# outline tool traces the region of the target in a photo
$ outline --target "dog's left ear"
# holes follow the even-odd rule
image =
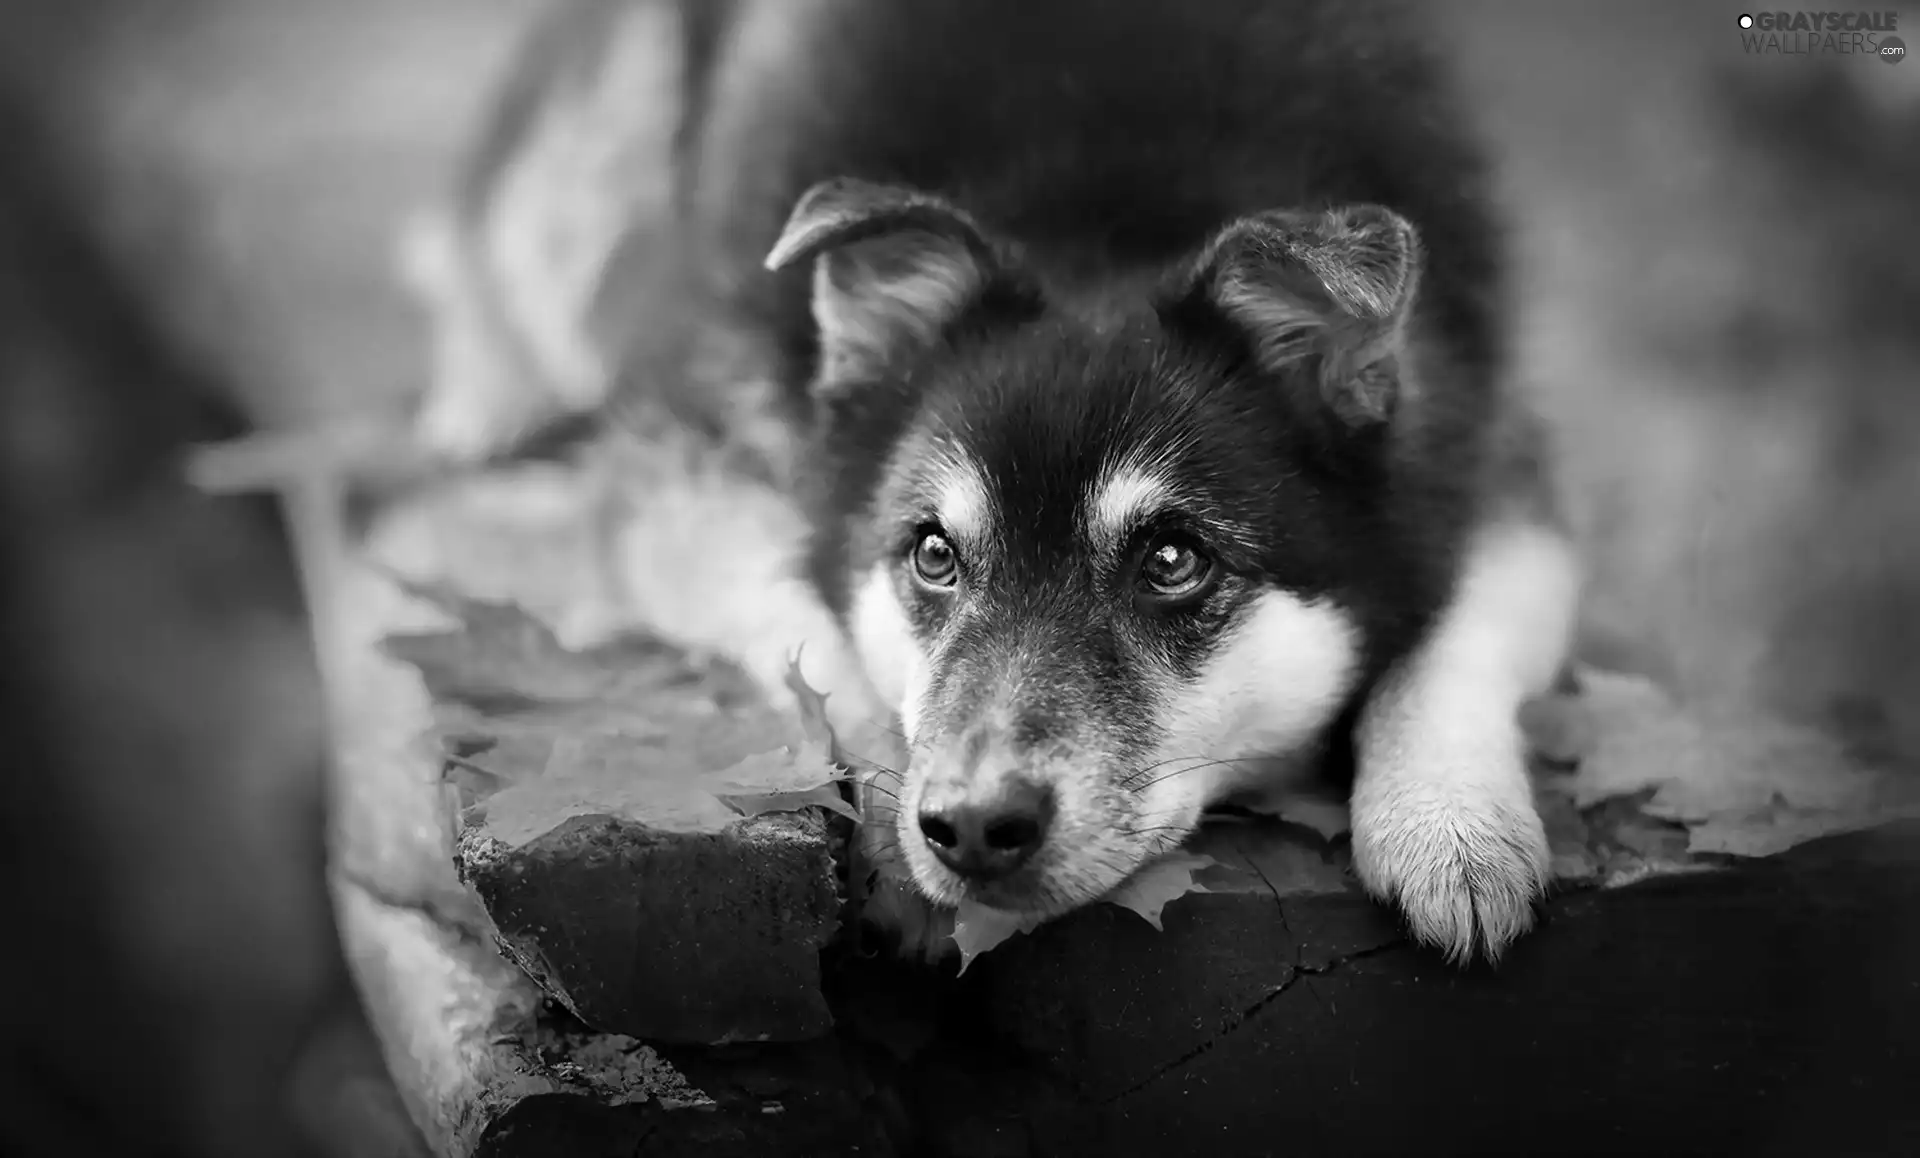
[[[1324,399],[1343,419],[1357,427],[1387,419],[1395,407],[1398,379],[1389,362],[1401,347],[1418,286],[1423,253],[1416,229],[1404,217],[1380,206],[1357,203],[1320,212],[1271,211],[1233,221],[1204,246],[1184,275],[1185,296],[1199,295],[1246,337],[1259,363],[1275,372],[1317,359]]]
[[[984,291],[1002,268],[982,230],[968,215],[942,198],[914,189],[839,178],[812,186],[797,202],[782,233],[764,263],[773,272],[813,259],[812,312],[820,332],[821,364],[816,386],[830,389],[837,382],[856,380],[905,349],[930,343]]]

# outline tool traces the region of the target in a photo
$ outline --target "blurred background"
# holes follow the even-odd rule
[[[7,3],[0,66],[6,121],[0,425],[9,764],[5,819],[14,916],[1,1147],[6,1153],[403,1154],[416,1152],[345,973],[321,881],[325,742],[295,566],[271,503],[195,497],[176,472],[182,443],[410,406],[427,373],[424,317],[395,281],[394,235],[403,214],[444,194],[453,163],[541,0],[182,0],[146,3]],[[1441,1],[1437,21],[1502,165],[1520,259],[1522,370],[1556,427],[1569,499],[1590,549],[1592,654],[1658,677],[1686,700],[1814,723],[1876,760],[1907,763],[1920,749],[1920,65],[1853,56],[1746,55],[1730,4]],[[1893,9],[1920,40],[1920,6]]]

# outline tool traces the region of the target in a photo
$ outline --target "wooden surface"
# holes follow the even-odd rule
[[[333,556],[332,585],[315,596],[327,604],[319,619],[332,632],[324,648],[338,736],[337,787],[341,803],[334,824],[333,889],[346,949],[410,1113],[438,1154],[459,1158],[480,1153],[505,1116],[526,1099],[549,1096],[572,1102],[681,1109],[706,1100],[646,1047],[630,1039],[599,1035],[584,1040],[554,1023],[532,981],[499,955],[490,921],[457,879],[452,853],[455,794],[442,780],[441,751],[432,733],[431,700],[417,670],[386,655],[376,643],[390,632],[446,625],[441,612],[409,595],[385,572],[343,554],[339,544],[308,543],[306,557]]]
[[[1519,946],[1497,972],[1462,975],[1409,946],[1355,898],[1290,898],[1247,913],[1228,900],[1196,897],[1173,906],[1161,936],[1118,914],[1059,929],[982,961],[979,1000],[1001,1041],[1045,1074],[1055,1094],[1027,1102],[1034,1151],[1149,1156],[1257,1153],[1282,1144],[1300,1154],[1894,1154],[1920,1150],[1920,1106],[1910,1094],[1920,1056],[1920,850],[1920,823],[1818,840],[1762,862],[1567,896],[1549,906],[1549,924]]]

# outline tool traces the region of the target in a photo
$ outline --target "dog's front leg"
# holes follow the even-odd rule
[[[1534,906],[1547,885],[1550,849],[1534,802],[1517,710],[1524,700],[1549,690],[1570,646],[1580,582],[1573,554],[1563,535],[1535,524],[1503,524],[1485,528],[1469,548],[1453,599],[1423,643],[1384,678],[1363,709],[1356,734],[1356,779],[1351,803],[1354,864],[1369,892],[1400,907],[1415,938],[1463,964],[1477,954],[1493,961],[1534,923]]]

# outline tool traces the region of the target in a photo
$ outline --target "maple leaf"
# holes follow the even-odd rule
[[[790,661],[784,682],[793,695],[798,708],[799,721],[808,756],[817,755],[822,762],[844,766],[848,763],[838,751],[833,729],[826,712],[826,695],[812,688],[804,679],[799,664],[800,657],[797,652]]]
[[[1167,904],[1183,895],[1211,891],[1197,879],[1197,874],[1217,863],[1212,857],[1190,853],[1176,852],[1162,856],[1142,867],[1105,898],[1106,902],[1131,910],[1143,918],[1156,930],[1163,930],[1162,913]]]
[[[1643,794],[1642,812],[1687,826],[1690,852],[1764,857],[1815,837],[1920,814],[1920,786],[1911,778],[1855,760],[1840,741],[1816,729],[1777,718],[1737,704],[1680,704],[1644,678],[1585,668],[1581,673],[1582,694],[1560,709],[1577,711],[1583,717],[1567,730],[1578,737],[1578,765],[1567,786],[1577,807]]]
[[[1264,788],[1251,788],[1238,793],[1226,802],[1240,813],[1276,818],[1314,831],[1324,840],[1331,841],[1350,830],[1347,793],[1316,779],[1288,779]],[[1210,822],[1219,819],[1222,814],[1213,812],[1207,818]]]
[[[551,705],[571,710],[589,702],[618,707],[631,716],[649,694],[693,679],[706,684],[709,695],[745,697],[744,676],[728,680],[728,672],[695,669],[679,650],[650,635],[632,634],[583,653],[565,648],[549,626],[516,604],[477,599],[440,582],[423,582],[392,575],[392,580],[411,596],[438,607],[459,625],[451,630],[391,634],[381,642],[384,652],[417,668],[435,701],[469,707],[485,715],[529,714]]]
[[[1212,891],[1197,878],[1199,873],[1218,864],[1211,856],[1176,851],[1162,856],[1143,866],[1100,901],[1128,909],[1146,920],[1154,929],[1163,931],[1162,913],[1167,904],[1183,895]],[[1000,910],[965,900],[956,908],[952,938],[960,953],[962,975],[974,959],[1017,935],[1028,933],[1046,921]]]
[[[962,901],[955,911],[952,939],[960,951],[962,975],[976,957],[996,947],[1012,937],[1032,930],[1042,924],[1044,920],[991,908],[971,901]]]
[[[847,775],[823,760],[785,749],[751,756],[720,773],[703,779],[702,787],[744,817],[767,813],[802,811],[809,807],[822,807],[858,822],[861,816],[841,795],[837,783]]]
[[[717,794],[720,800],[742,816],[755,816],[769,813],[802,812],[810,808],[817,807],[832,811],[856,822],[860,819],[857,811],[841,795],[832,782],[823,782],[815,787],[802,791]]]
[[[409,594],[435,604],[458,623],[453,629],[386,637],[383,649],[421,670],[435,701],[437,730],[450,768],[467,773],[460,784],[469,819],[510,845],[535,839],[573,815],[623,815],[668,831],[716,831],[745,817],[820,808],[853,818],[856,814],[841,794],[818,696],[800,698],[800,718],[774,708],[740,671],[725,665],[699,662],[655,637],[634,634],[585,651],[565,648],[550,628],[515,604],[474,599],[442,584],[404,582]]]

